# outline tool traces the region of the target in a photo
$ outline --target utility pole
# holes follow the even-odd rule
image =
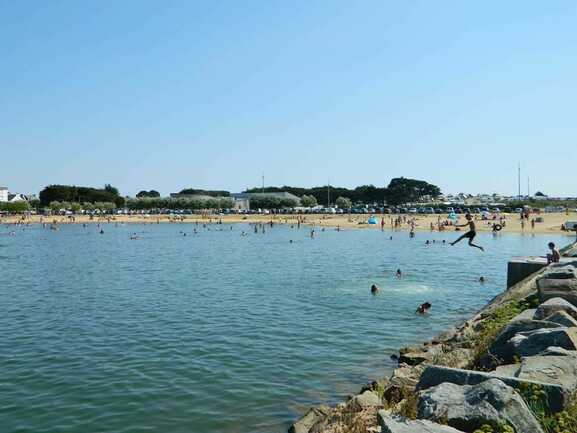
[[[265,183],[264,171],[262,174],[262,193],[264,193],[265,184],[264,181]]]
[[[330,207],[330,180],[328,180],[327,189],[327,207]]]
[[[519,162],[518,167],[518,199],[521,200],[521,167]]]

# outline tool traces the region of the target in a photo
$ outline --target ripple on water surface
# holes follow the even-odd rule
[[[452,247],[439,241],[454,239],[456,233],[420,233],[411,241],[406,234],[374,231],[319,231],[313,241],[308,236],[308,229],[268,228],[266,234],[254,234],[248,226],[222,226],[223,231],[202,229],[194,236],[190,225],[108,226],[102,236],[96,227],[64,226],[57,233],[34,226],[2,239],[0,261],[4,268],[0,293],[0,413],[3,431],[136,433],[140,432],[193,433],[223,432],[228,433],[282,432],[308,405],[334,402],[391,368],[389,357],[399,346],[423,340],[471,314],[505,286],[506,259],[517,254],[541,254],[548,240],[566,243],[570,238],[511,235],[479,235],[479,242],[488,249],[484,254],[463,244]],[[425,317],[414,315],[415,307],[425,301],[433,302],[431,313]],[[382,288],[378,296],[370,296],[369,288],[374,282]],[[393,277],[397,267],[404,271],[401,280]],[[132,232],[140,233],[141,240],[129,241]],[[488,280],[483,286],[477,282],[481,274]],[[438,240],[426,247],[424,239]],[[250,234],[241,238],[241,229]]]

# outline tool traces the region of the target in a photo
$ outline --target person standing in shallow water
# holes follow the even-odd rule
[[[459,242],[463,239],[469,238],[468,245],[479,249],[484,252],[484,248],[473,243],[473,239],[475,238],[476,234],[476,229],[475,224],[471,215],[470,214],[466,214],[467,223],[460,225],[456,225],[456,227],[462,227],[469,226],[469,231],[461,236],[456,240],[449,245],[453,246]]]

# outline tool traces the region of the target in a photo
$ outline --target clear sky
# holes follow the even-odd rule
[[[164,194],[189,187],[237,190],[259,185],[264,170],[266,185],[314,186],[330,183],[348,187],[370,183],[381,186],[396,176],[414,177],[439,185],[444,192],[517,193],[517,162],[522,164],[523,192],[529,175],[532,189],[558,195],[577,195],[577,1],[455,1],[245,0],[215,1],[124,0],[58,1],[0,0],[0,184],[16,192],[33,193],[50,183],[98,186],[111,182],[126,195],[153,188]]]

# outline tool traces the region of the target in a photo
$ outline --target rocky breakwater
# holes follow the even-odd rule
[[[548,266],[523,280],[495,298],[475,316],[461,325],[419,346],[402,348],[398,357],[399,365],[390,376],[364,386],[359,393],[333,408],[324,406],[311,409],[289,428],[289,433],[361,433],[369,432],[406,433],[577,433],[577,261]],[[565,251],[576,251],[575,245]]]

